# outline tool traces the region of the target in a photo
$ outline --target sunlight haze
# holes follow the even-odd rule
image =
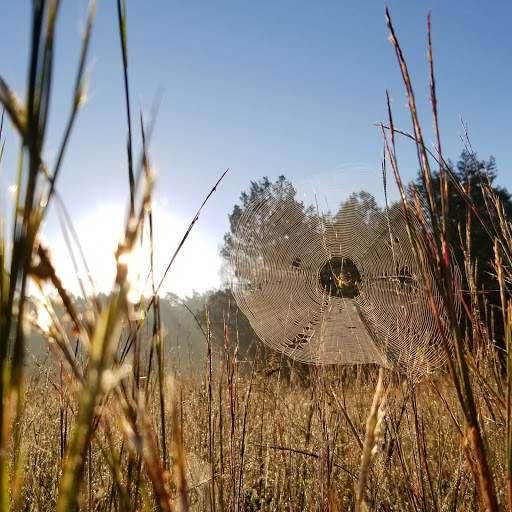
[[[220,246],[229,227],[228,216],[242,191],[266,175],[272,180],[283,174],[293,182],[308,180],[313,175],[334,173],[350,164],[372,168],[379,173],[383,148],[382,134],[376,123],[388,123],[386,89],[390,96],[396,126],[410,131],[410,119],[400,72],[386,26],[383,2],[262,2],[247,4],[236,2],[126,2],[128,65],[135,162],[140,160],[140,113],[152,131],[148,145],[150,162],[158,171],[154,194],[158,267],[164,269],[193,216],[221,174],[231,169],[205,207],[163,288],[182,295],[219,286]],[[467,126],[472,145],[480,159],[496,156],[499,185],[512,186],[511,105],[508,100],[512,80],[511,2],[445,2],[438,0],[411,2],[393,0],[388,3],[399,40],[409,63],[421,120],[431,127],[427,50],[427,13],[431,16],[440,127],[445,157],[456,161],[462,151],[463,121]],[[99,287],[108,290],[112,279],[112,253],[129,199],[126,150],[126,121],[121,54],[115,2],[99,2],[87,66],[89,74],[87,100],[80,111],[67,148],[57,187],[67,205]],[[57,25],[55,64],[49,125],[43,153],[51,164],[55,158],[72,101],[71,94],[89,2],[63,2]],[[22,1],[3,5],[0,32],[6,42],[0,56],[1,77],[24,99],[30,25],[30,2]],[[56,258],[69,275],[69,288],[77,288],[53,207],[44,229]],[[8,125],[0,173],[2,188],[14,185],[20,142]],[[397,148],[404,179],[414,180],[419,166],[413,144],[400,138]],[[435,141],[434,131],[424,134],[427,141]]]

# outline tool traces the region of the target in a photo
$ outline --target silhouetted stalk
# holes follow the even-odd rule
[[[426,494],[424,486],[424,481],[423,468],[420,461],[419,448],[417,437],[417,431],[413,424],[412,428],[411,425],[409,410],[407,407],[406,414],[409,441],[411,446],[411,459],[409,462],[413,470],[409,472],[416,479],[412,483],[412,489],[414,493],[415,500],[420,508],[424,510],[426,509]],[[410,400],[413,410],[413,418],[415,414],[414,408],[415,394],[415,390],[413,387],[409,393],[411,400]]]
[[[353,435],[357,443],[361,450],[363,449],[363,443],[351,419],[348,414],[347,410],[338,397],[335,393],[332,393],[332,397],[333,397],[339,410],[342,412]]]
[[[507,473],[507,489],[508,493],[509,510],[512,510],[512,343],[511,339],[512,327],[512,301],[508,300],[507,309],[502,312],[507,315],[506,342],[507,372],[507,383],[506,394],[507,398],[506,417],[507,441],[506,451],[507,449],[506,461],[507,465],[506,469]]]
[[[293,505],[291,499],[291,483],[290,474],[291,466],[290,468],[286,455],[291,456],[291,451],[289,446],[287,450],[286,448],[280,451],[282,460],[283,475],[283,488],[285,488],[287,492],[288,498],[288,509],[293,512]],[[277,427],[278,437],[280,444],[284,447],[285,443],[284,435],[282,422],[277,419]]]
[[[223,415],[222,382],[222,378],[219,378],[219,462],[220,470],[219,493],[219,502],[221,511],[224,512],[225,509],[224,504],[224,479],[225,469],[224,465],[223,444]],[[222,375],[222,372],[219,374]],[[221,365],[222,368],[222,362]]]
[[[234,383],[234,377],[237,353],[236,345],[232,358],[229,349],[229,316],[230,312],[229,308],[230,304],[229,302],[227,317],[224,313],[224,348],[225,362],[226,380],[228,392],[229,415],[230,423],[230,489],[231,487],[230,506],[231,510],[235,511],[236,501],[236,413],[236,383]]]
[[[122,329],[122,321],[125,316],[129,316],[128,309],[130,304],[128,297],[131,288],[131,284],[128,278],[128,269],[125,258],[132,252],[138,238],[150,197],[151,183],[148,182],[137,218],[130,216],[127,222],[124,240],[119,246],[116,253],[117,268],[116,283],[115,289],[104,307],[96,324],[91,344],[90,360],[85,383],[80,393],[77,418],[66,456],[66,460],[59,488],[59,497],[56,510],[64,512],[72,509],[77,502],[80,485],[83,473],[87,450],[95,423],[96,411],[96,405],[102,393],[102,379],[105,371],[110,369],[113,365],[118,342]]]
[[[172,405],[171,420],[171,426],[174,433],[172,445],[173,453],[172,468],[178,503],[178,510],[181,512],[187,512],[189,509],[189,489],[187,484],[184,439],[184,430],[182,409],[183,398],[181,385],[179,385],[179,394],[175,384],[170,387],[171,393],[171,401]]]
[[[88,502],[89,510],[93,509],[92,508],[92,454],[92,439],[89,444],[88,453]]]
[[[63,372],[62,364],[61,360],[59,365],[60,385],[60,394],[59,392],[60,403],[59,401],[60,406],[59,410],[60,414],[59,421],[60,419],[60,427],[59,431],[60,435],[60,458],[62,463],[64,456],[65,447],[64,432],[64,404],[63,393],[62,370]]]
[[[19,164],[14,215],[13,238],[9,272],[5,269],[3,230],[2,235],[0,322],[0,395],[2,402],[0,413],[0,507],[7,509],[8,476],[6,456],[9,452],[7,445],[10,435],[10,422],[14,412],[16,416],[14,426],[18,429],[21,406],[25,336],[25,316],[27,312],[26,288],[33,261],[33,251],[37,246],[39,229],[48,205],[51,193],[44,199],[44,187],[40,180],[49,178],[46,168],[41,158],[49,109],[53,65],[55,25],[60,3],[56,0],[48,2],[35,2],[32,11],[32,35],[27,86],[26,107],[22,107],[3,79],[0,77],[0,100],[3,104],[22,140]],[[91,13],[85,36],[82,43],[82,59],[77,71],[77,81],[75,87],[75,105],[63,140],[50,191],[53,189],[60,162],[84,89],[82,82],[83,68],[87,51],[93,16]],[[14,476],[19,460],[18,433],[14,432]],[[16,501],[18,496],[10,496]]]
[[[433,124],[436,136],[437,146],[436,148],[439,162],[439,171],[441,195],[441,207],[443,226],[443,230],[448,240],[450,239],[449,226],[449,210],[448,191],[448,183],[446,177],[444,161],[442,154],[441,143],[438,118],[437,105],[436,87],[434,69],[433,48],[431,38],[431,20],[429,11],[427,24],[428,46],[428,54],[430,77],[430,98],[432,107],[433,119]]]
[[[91,0],[89,8],[87,23],[83,38],[79,63],[75,79],[73,102],[69,118],[58,153],[52,176],[50,178],[50,187],[47,198],[45,202],[45,209],[47,210],[55,191],[55,186],[65,151],[79,108],[86,98],[87,78],[85,75],[85,67],[89,44],[95,17],[97,0]]]
[[[395,151],[388,151],[401,194],[411,242],[418,265],[423,269],[423,281],[441,334],[450,371],[467,424],[467,433],[471,440],[478,469],[479,486],[485,506],[491,511],[498,511],[498,505],[478,417],[465,356],[464,344],[460,331],[454,301],[453,290],[454,282],[450,267],[450,258],[446,231],[439,223],[439,218],[446,217],[446,211],[438,212],[433,190],[429,163],[416,108],[414,95],[406,63],[396,37],[387,8],[386,15],[391,41],[394,46],[404,82],[406,87],[419,161],[422,170],[423,184],[425,188],[429,212],[429,219],[432,225],[432,234],[426,229],[417,198],[414,214],[422,227],[422,233],[416,233],[412,226],[405,193],[399,176]],[[434,298],[434,286],[439,290],[448,320],[448,326],[444,325]],[[452,349],[446,337],[449,331],[457,361],[452,361]],[[446,196],[446,188],[439,191]],[[393,133],[392,122],[390,115],[391,132]],[[437,101],[434,96],[431,101]]]
[[[154,308],[154,322],[153,335],[156,340],[157,357],[158,365],[159,404],[160,406],[161,434],[161,438],[163,461],[164,469],[167,469],[167,457],[166,438],[165,415],[164,375],[164,347],[162,329],[160,314],[159,297],[157,293],[155,297]]]
[[[207,394],[208,433],[209,458],[210,468],[210,494],[211,508],[212,512],[215,512],[215,469],[214,440],[214,422],[212,406],[212,354],[211,333],[209,315],[208,311],[206,311],[207,345]]]
[[[21,408],[24,346],[25,339],[24,316],[26,309],[26,286],[33,250],[41,220],[39,204],[33,202],[39,191],[37,182],[40,167],[42,146],[46,127],[46,114],[48,106],[53,55],[53,30],[58,6],[46,9],[43,1],[33,8],[31,51],[25,112],[1,79],[0,99],[22,137],[22,146],[19,165],[10,267],[10,273],[6,271],[3,255],[5,247],[2,239],[2,302],[0,306],[0,397],[2,404],[0,411],[0,508],[7,510],[9,505],[9,481],[8,458],[12,415],[15,415],[14,429],[18,429]],[[19,457],[18,435],[14,432],[14,474],[16,474]],[[24,153],[28,155],[27,167],[25,172]],[[46,20],[46,33],[42,28]],[[24,190],[25,196],[22,203],[21,197]],[[18,496],[11,496],[15,501]]]
[[[249,383],[249,387],[245,399],[244,411],[242,427],[242,432],[240,444],[240,464],[238,484],[238,489],[237,510],[243,510],[244,508],[242,500],[243,480],[244,463],[244,459],[246,444],[246,430],[248,417],[249,403],[253,383],[255,367],[255,362],[254,360],[252,367],[251,375]]]
[[[213,187],[208,194],[191,222],[188,228],[174,253],[168,264],[158,285],[156,289],[156,293],[158,293],[166,277],[166,276],[176,257],[180,251],[195,224],[198,220],[203,208],[211,196],[216,190],[218,186],[222,180],[229,170],[230,169],[226,169]],[[150,300],[146,310],[148,311],[154,300],[153,296],[151,300]]]
[[[388,429],[392,438],[392,442],[388,456],[390,459],[394,450],[395,454],[396,453],[407,492],[407,496],[412,509],[416,511],[418,510],[417,501],[414,488],[411,479],[411,475],[408,466],[408,461],[405,460],[405,450],[403,444],[400,439],[399,433],[402,416],[406,410],[408,397],[405,397],[398,420],[395,418],[391,418],[390,425],[386,423]]]
[[[123,66],[123,73],[126,111],[127,115],[127,146],[128,168],[130,199],[130,211],[133,215],[135,206],[135,184],[133,168],[132,143],[131,117],[130,110],[130,100],[128,74],[127,45],[126,28],[126,7],[125,0],[122,1],[122,7],[121,4],[121,0],[117,1],[118,20]]]
[[[92,427],[96,402],[101,391],[101,380],[104,370],[110,366],[113,356],[113,350],[121,331],[121,319],[120,310],[124,309],[125,303],[123,297],[114,295],[111,300],[107,309],[101,313],[92,342],[91,357],[85,385],[80,395],[79,407],[76,422],[66,457],[65,465],[59,488],[59,498],[56,510],[64,512],[72,510],[77,502],[79,489],[84,466],[86,453],[92,432]]]
[[[424,468],[428,483],[434,509],[439,511],[439,506],[437,502],[437,498],[435,494],[427,455],[425,440],[425,435],[423,425],[423,417],[420,421],[417,403],[416,392],[414,388],[414,384],[409,378],[408,380],[410,391],[412,410],[413,408],[414,424],[415,440],[419,457]],[[424,486],[422,471],[420,466],[418,469],[418,477],[421,487],[424,506],[424,510],[427,508],[426,499],[426,494]]]
[[[512,362],[511,339],[512,327],[511,323],[512,311],[512,303],[509,298],[508,304],[505,297],[506,284],[505,286],[504,273],[500,253],[498,249],[498,243],[496,240],[494,249],[495,253],[495,264],[500,291],[500,295],[502,308],[502,316],[504,325],[506,356],[506,456],[507,493],[509,510],[512,510]]]

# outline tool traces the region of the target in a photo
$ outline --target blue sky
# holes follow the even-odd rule
[[[218,250],[228,226],[227,216],[250,180],[284,174],[293,181],[308,180],[312,175],[350,176],[356,187],[364,188],[370,179],[363,173],[360,184],[354,177],[358,169],[379,169],[383,138],[374,123],[387,120],[386,88],[391,96],[396,125],[410,129],[405,93],[384,18],[383,1],[230,1],[126,1],[129,73],[135,147],[139,151],[138,111],[149,117],[153,101],[162,93],[149,154],[156,171],[155,212],[163,266],[207,193],[226,168],[231,169],[205,209],[164,288],[184,295],[194,289],[201,291],[217,284]],[[431,11],[443,155],[456,160],[461,151],[461,117],[467,125],[473,147],[481,159],[494,155],[500,172],[498,183],[512,190],[512,103],[509,98],[512,82],[512,4],[508,1],[417,1],[393,0],[388,3],[395,28],[410,69],[427,140],[434,140],[429,101],[426,20]],[[99,1],[89,56],[90,83],[87,102],[81,111],[68,148],[58,187],[80,232],[89,258],[94,261],[99,283],[108,287],[107,266],[113,268],[112,249],[128,198],[125,140],[126,128],[116,2]],[[86,1],[63,1],[58,23],[53,100],[45,154],[48,161],[53,159],[71,103],[72,84],[88,5]],[[0,74],[23,99],[30,32],[30,1],[20,1],[3,4],[0,29],[5,46],[0,54]],[[12,183],[20,144],[8,130],[0,183],[4,189]],[[55,218],[51,215],[44,230],[62,269],[67,259]],[[413,179],[418,168],[412,147],[405,143],[398,146],[403,179]]]

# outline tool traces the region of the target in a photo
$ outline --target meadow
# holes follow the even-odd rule
[[[153,179],[145,142],[145,124],[141,123],[142,158],[134,159],[128,142],[130,206],[124,237],[116,252],[117,276],[111,293],[101,299],[91,295],[79,307],[62,283],[39,233],[50,204],[59,203],[58,180],[63,155],[86,89],[85,66],[95,10],[92,2],[77,70],[73,104],[54,166],[47,168],[42,155],[51,86],[54,26],[58,4],[35,4],[26,102],[22,104],[4,81],[0,79],[0,100],[23,145],[11,239],[0,230],[0,396],[0,510],[251,510],[380,510],[512,510],[512,399],[511,299],[512,231],[499,199],[483,171],[480,176],[487,214],[478,213],[472,197],[442,156],[438,134],[435,83],[429,32],[431,96],[438,151],[428,149],[419,123],[410,75],[389,16],[388,26],[407,93],[411,117],[411,134],[394,127],[391,106],[387,123],[381,125],[388,164],[402,192],[411,245],[422,273],[422,282],[444,336],[445,365],[422,378],[372,366],[311,366],[307,371],[276,355],[241,357],[234,311],[226,310],[223,339],[214,338],[206,319],[203,359],[173,364],[165,355],[158,276],[153,276],[152,295],[143,299],[134,291],[130,256],[140,241],[144,225],[151,227]],[[462,241],[449,221],[450,194],[454,191],[464,198],[471,221],[480,223],[494,243],[494,275],[502,306],[490,313],[478,287],[471,255],[471,229]],[[416,145],[426,199],[422,201],[401,182],[394,138],[406,136]],[[26,340],[30,324],[44,336],[48,359],[27,370]],[[463,244],[468,291],[459,290],[449,255],[449,244]],[[120,39],[126,46],[123,6],[118,2]],[[129,121],[127,53],[124,45],[125,94]],[[29,281],[42,291],[36,299],[28,294]],[[433,167],[440,169],[439,190],[434,190]],[[446,314],[439,314],[433,292],[438,293]],[[501,323],[502,339],[495,339],[496,324]]]

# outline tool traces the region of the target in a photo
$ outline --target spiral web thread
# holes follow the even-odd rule
[[[421,283],[421,276],[410,245],[405,218],[400,203],[386,210],[372,209],[365,211],[358,200],[346,201],[335,215],[313,207],[306,208],[296,200],[294,189],[281,184],[270,187],[245,210],[238,224],[231,264],[235,278],[233,289],[237,304],[247,317],[258,336],[269,346],[301,362],[315,364],[341,364],[374,363],[416,376],[429,372],[444,362],[444,354],[438,326]],[[440,315],[445,316],[439,300]]]

